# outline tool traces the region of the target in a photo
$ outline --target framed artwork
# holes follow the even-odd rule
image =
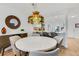
[[[76,23],[75,26],[75,28],[79,28],[79,23]]]

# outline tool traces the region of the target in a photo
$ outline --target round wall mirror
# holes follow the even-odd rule
[[[17,29],[21,24],[21,23],[18,17],[17,17],[13,15],[9,15],[11,16],[7,16],[5,20],[6,25],[10,28],[13,29]]]

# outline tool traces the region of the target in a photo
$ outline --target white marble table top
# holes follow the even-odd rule
[[[55,48],[57,44],[57,41],[55,39],[46,37],[38,36],[31,36],[33,37],[28,37],[20,39],[18,41],[17,40],[15,44],[18,49],[24,51],[30,52],[30,51],[43,50],[47,50]]]

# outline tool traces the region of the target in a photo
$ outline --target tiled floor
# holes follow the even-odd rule
[[[79,56],[79,39],[77,39],[69,38],[68,41],[68,48],[67,49],[61,48],[60,52],[59,50],[59,55],[62,56]],[[12,50],[7,51],[5,52],[5,56],[14,56],[14,53],[13,55]]]

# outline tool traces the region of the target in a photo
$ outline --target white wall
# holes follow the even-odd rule
[[[28,30],[32,27],[27,23],[28,17],[28,16],[32,14],[33,8],[31,4],[22,4],[18,3],[20,4],[16,3],[17,4],[0,4],[0,31],[2,27],[5,26],[6,26],[7,30],[7,33],[20,32],[20,29],[23,28],[25,29],[25,32],[30,32],[30,30]],[[45,21],[46,25],[49,24],[51,25],[51,27],[50,31],[54,31],[51,29],[55,26],[60,24],[61,26],[64,22],[64,25],[67,25],[65,23],[66,19],[69,21],[68,24],[68,36],[72,36],[71,37],[75,35],[73,35],[74,33],[74,29],[73,31],[74,25],[74,23],[78,22],[78,18],[77,20],[73,19],[71,19],[71,15],[72,17],[74,14],[77,15],[75,14],[79,15],[78,12],[77,8],[78,10],[79,8],[79,4],[75,3],[77,4],[66,4],[62,3],[64,4],[58,3],[59,4],[55,3],[51,3],[53,4],[37,4],[38,8],[36,9],[39,10],[41,15],[43,15],[45,17]],[[13,15],[17,16],[20,20],[22,25],[18,28],[19,29],[14,30],[7,28],[7,26],[5,24],[5,18],[9,15]],[[67,16],[68,18],[65,17]],[[77,31],[76,33],[78,34]],[[77,13],[76,11],[77,9]],[[1,31],[0,33],[1,35]]]
[[[70,11],[68,15],[68,33],[70,37],[79,38],[79,28],[75,28],[75,24],[78,23],[79,23],[79,8],[75,8],[71,10]]]

